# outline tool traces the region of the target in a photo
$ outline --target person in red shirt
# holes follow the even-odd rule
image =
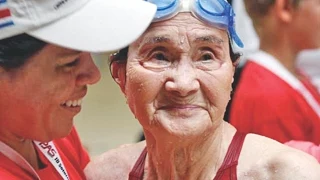
[[[304,141],[300,141],[292,140],[290,141],[283,144],[285,144],[289,146],[303,151],[311,155],[317,159],[320,164],[320,145],[317,145],[311,142]]]
[[[247,133],[254,133],[269,137],[283,143],[292,140],[309,141],[318,144],[320,143],[320,95],[307,76],[301,71],[296,68],[296,57],[301,50],[307,49],[320,48],[320,31],[315,27],[320,27],[320,4],[318,0],[294,0],[290,1],[282,0],[265,1],[245,0],[246,9],[253,22],[253,24],[260,40],[260,50],[248,56],[248,60],[244,66],[240,76],[240,79],[234,93],[230,113],[230,123],[236,127],[239,131]]]
[[[89,156],[82,146],[77,133],[73,125],[73,119],[81,110],[81,103],[87,92],[87,86],[96,83],[100,78],[100,73],[93,61],[89,52],[100,52],[111,51],[125,46],[139,36],[147,28],[153,17],[156,10],[155,5],[139,0],[118,0],[114,1],[96,0],[78,0],[74,1],[60,0],[29,0],[25,1],[5,0],[0,0],[0,179],[11,180],[33,180],[37,179],[54,180],[66,179],[75,180],[86,179],[83,171],[89,161]]]
[[[249,179],[275,179],[279,180],[296,179],[305,179],[316,180],[320,179],[320,167],[317,162],[312,156],[265,137],[254,134],[247,134],[239,132],[231,125],[223,120],[224,113],[231,94],[233,78],[239,55],[233,51],[233,45],[243,46],[234,28],[234,15],[232,7],[224,0],[175,0],[171,1],[153,0],[151,2],[157,5],[157,12],[153,22],[144,34],[126,48],[111,56],[110,68],[112,76],[125,96],[128,105],[136,118],[142,126],[146,138],[146,142],[109,151],[90,162],[85,171],[88,180],[103,179],[121,180],[168,179],[226,180]]]

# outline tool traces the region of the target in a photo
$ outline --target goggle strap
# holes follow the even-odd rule
[[[235,30],[234,27],[230,27],[232,28],[229,28],[229,30],[231,38],[239,47],[243,48],[244,46],[243,42],[241,40],[238,35],[237,35]]]
[[[190,1],[182,0],[181,2],[180,0],[181,6],[180,12],[191,12],[190,3]]]

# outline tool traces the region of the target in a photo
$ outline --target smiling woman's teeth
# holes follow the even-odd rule
[[[69,100],[63,103],[63,105],[64,105],[68,107],[74,107],[81,106],[82,102],[82,99],[78,99],[80,100]]]

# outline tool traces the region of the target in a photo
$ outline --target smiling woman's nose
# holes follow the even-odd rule
[[[80,67],[77,74],[77,84],[80,85],[94,84],[98,82],[100,80],[101,76],[100,72],[96,65],[95,65],[91,56],[89,53],[87,53],[83,55],[82,54],[83,62],[81,65],[81,69]]]
[[[187,96],[196,92],[199,90],[200,86],[199,82],[197,78],[196,70],[189,64],[185,65],[183,65],[179,66],[171,71],[169,76],[166,82],[165,83],[165,88],[167,91],[174,92],[178,93],[181,96]]]

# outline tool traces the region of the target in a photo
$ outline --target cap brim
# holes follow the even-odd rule
[[[138,38],[147,28],[151,22],[156,11],[156,6],[150,3],[140,0],[90,0],[86,5],[74,13],[45,26],[28,32],[26,33],[44,41],[64,47],[81,51],[94,52],[102,52],[113,51],[124,47],[128,45]]]

